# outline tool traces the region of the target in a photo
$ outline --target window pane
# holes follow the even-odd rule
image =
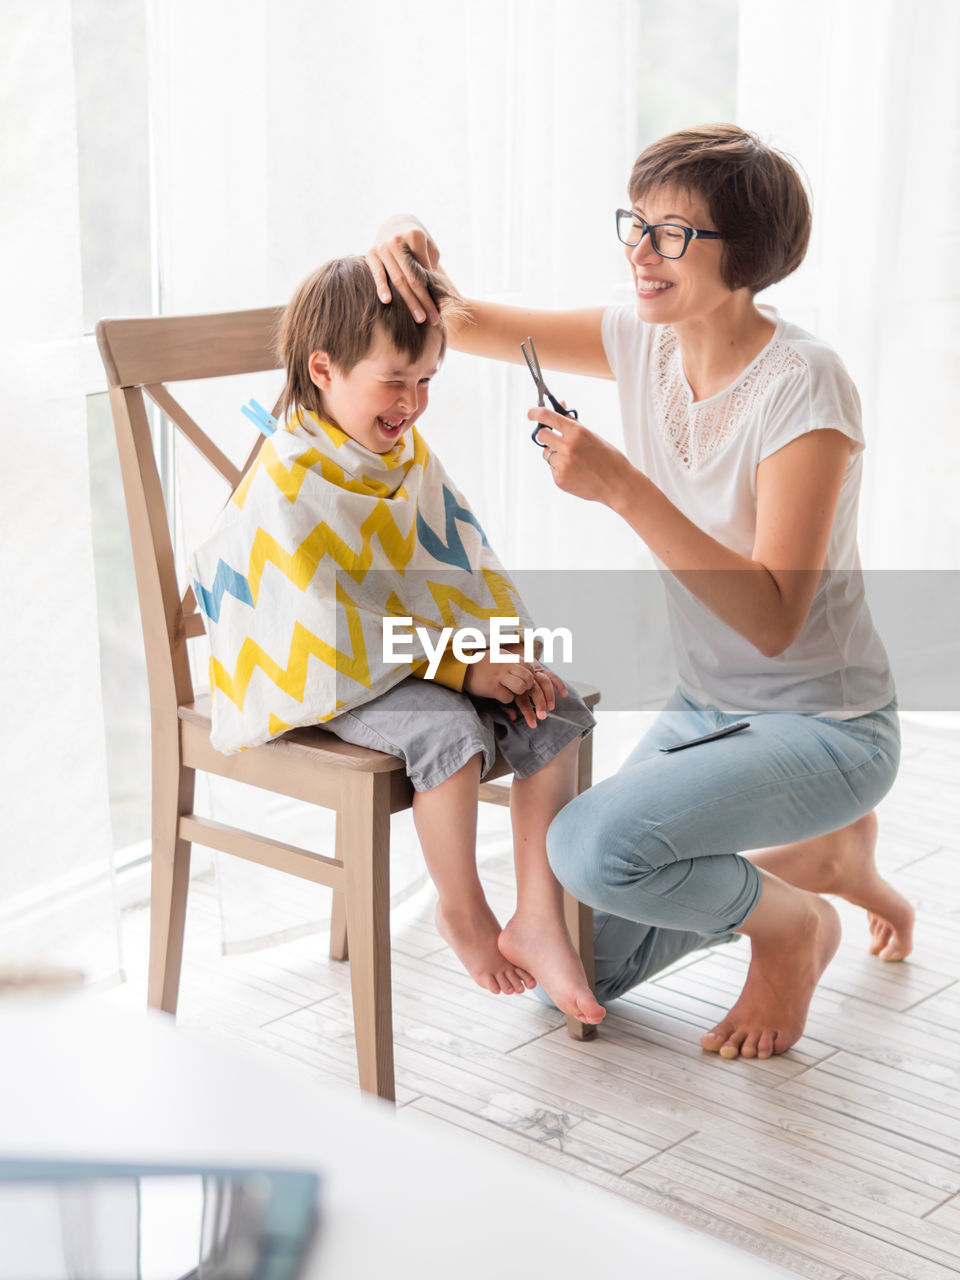
[[[84,327],[88,331],[103,317],[151,312],[151,239],[145,0],[72,0],[76,88]]]
[[[640,18],[639,39],[641,54],[639,66],[640,104],[638,123],[638,150],[665,135],[679,129],[714,122],[735,122],[736,114],[739,0],[637,0]]]
[[[111,816],[115,849],[122,849],[150,837],[150,742],[149,701],[134,569],[108,395],[87,396],[89,462],[101,662],[101,674],[106,734]]]

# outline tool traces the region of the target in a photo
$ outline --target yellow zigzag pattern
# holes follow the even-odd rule
[[[416,541],[416,527],[413,523],[408,533],[403,536],[395,522],[389,506],[380,499],[360,528],[361,548],[358,553],[324,521],[317,525],[292,554],[262,528],[258,529],[251,548],[247,577],[253,602],[257,604],[260,584],[267,562],[274,564],[301,592],[307,588],[324,554],[330,555],[357,583],[361,582],[373,563],[372,539],[377,537],[393,568],[402,572],[412,556]]]
[[[249,637],[245,638],[237,659],[232,677],[219,659],[211,656],[209,666],[211,688],[220,690],[242,711],[246,693],[255,670],[258,666],[275,685],[295,701],[302,702],[308,670],[308,660],[311,655],[369,689],[371,682],[361,619],[357,606],[338,583],[336,590],[337,601],[345,608],[353,653],[344,653],[324,642],[299,623],[295,624],[286,668],[282,667],[258,644]]]
[[[461,613],[487,620],[495,616],[516,616],[515,598],[516,590],[505,576],[491,569],[482,569],[481,573],[495,604],[489,609],[468,598],[460,589],[445,584],[427,581],[427,585],[439,610],[441,622],[409,613],[396,593],[391,594],[387,602],[387,608],[393,616],[411,616],[414,625],[418,623],[438,630],[443,626],[456,626],[456,619],[451,604],[455,604]]]
[[[290,730],[294,726],[285,722],[271,711],[268,722],[268,733],[272,737]],[[334,718],[345,704],[342,700],[337,700],[334,710],[322,716],[317,717],[317,723],[322,723]]]
[[[232,502],[243,509],[255,475],[262,467],[290,504],[295,503],[307,474],[319,463],[322,478],[332,484],[347,491],[375,497],[408,500],[409,494],[402,482],[396,489],[365,475],[361,480],[348,479],[343,469],[315,448],[310,448],[293,460],[289,471],[280,460],[272,440],[266,440],[255,461],[234,492]],[[414,454],[402,464],[405,475],[414,466],[419,464],[425,468],[430,452],[419,433],[413,432]],[[345,433],[316,418],[319,425],[337,447],[350,438]]]

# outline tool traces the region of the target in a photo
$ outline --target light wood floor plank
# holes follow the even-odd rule
[[[910,1137],[822,1105],[805,1096],[782,1097],[781,1092],[735,1087],[732,1076],[726,1084],[718,1076],[708,1085],[673,1063],[660,1060],[635,1046],[618,1046],[599,1041],[573,1046],[551,1036],[514,1053],[532,1061],[544,1054],[561,1060],[572,1075],[585,1070],[624,1080],[627,1086],[648,1087],[654,1092],[647,1105],[658,1106],[661,1095],[673,1100],[669,1113],[698,1127],[693,1115],[684,1108],[690,1105],[709,1116],[701,1121],[703,1129],[719,1125],[733,1116],[783,1128],[786,1134],[804,1134],[823,1144],[832,1153],[858,1150],[893,1179],[909,1178],[946,1198],[960,1191],[960,1154],[938,1150]]]
[[[705,1215],[699,1206],[631,1178],[612,1180],[609,1174],[573,1162],[563,1153],[515,1134],[494,1129],[468,1112],[456,1112],[425,1096],[412,1105],[412,1111],[439,1119],[544,1163],[551,1167],[625,1196],[687,1224],[699,1227],[728,1242],[766,1257],[770,1261],[813,1280],[839,1280],[836,1267],[824,1265],[801,1250],[784,1246],[782,1241],[772,1241],[762,1232],[745,1229],[741,1223],[723,1216]],[[642,1263],[639,1254],[630,1264],[640,1267]]]
[[[836,1222],[824,1212],[833,1206],[817,1205],[812,1209],[792,1199],[781,1198],[714,1167],[706,1170],[672,1152],[659,1156],[625,1176],[627,1181],[634,1181],[675,1196],[688,1196],[696,1203],[712,1204],[724,1215],[787,1244],[801,1244],[814,1258],[862,1280],[874,1280],[879,1274],[906,1280],[956,1280],[956,1257],[944,1253],[942,1261],[922,1255],[900,1245],[895,1234],[887,1231],[887,1240],[874,1236],[872,1223],[869,1231]]]

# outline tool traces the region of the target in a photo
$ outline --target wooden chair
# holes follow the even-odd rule
[[[193,691],[186,642],[204,633],[192,589],[180,594],[168,518],[144,398],[150,398],[232,488],[243,475],[170,394],[164,383],[251,373],[278,368],[274,340],[279,308],[217,315],[104,320],[97,327],[98,344],[107,374],[135,564],[151,701],[153,798],[149,1005],[176,1014],[192,843],[197,843],[332,887],[333,896],[330,955],[337,960],[349,957],[360,1089],[394,1099],[389,917],[389,857],[390,815],[411,805],[412,789],[398,758],[346,744],[319,728],[300,728],[257,748],[225,756],[210,746],[210,695]],[[336,847],[331,858],[198,816],[193,811],[196,769],[326,807],[336,812]],[[592,979],[592,912],[568,897],[565,911],[572,936]],[[579,748],[579,791],[591,783],[591,739],[588,734]],[[508,804],[509,787],[485,781],[480,798]],[[596,1029],[568,1018],[569,1034],[583,1040]],[[581,690],[592,707],[600,699],[597,691]],[[245,466],[249,466],[261,442],[258,438]],[[507,772],[500,761],[492,776]]]

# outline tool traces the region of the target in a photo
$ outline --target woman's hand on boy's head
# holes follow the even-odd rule
[[[423,224],[412,215],[400,214],[387,219],[375,232],[375,243],[365,256],[374,278],[379,298],[386,303],[392,299],[391,287],[407,306],[418,323],[428,320],[430,324],[436,324],[439,319],[437,309],[429,293],[410,269],[409,262],[411,256],[428,269],[437,269],[439,262],[439,249]]]

